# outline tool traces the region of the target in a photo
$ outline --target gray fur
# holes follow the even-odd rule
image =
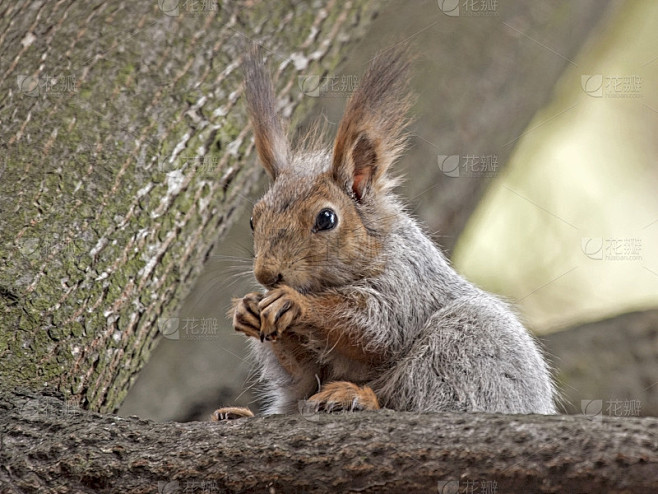
[[[313,342],[318,354],[318,367],[310,370],[303,382],[294,382],[272,354],[269,342],[253,341],[251,346],[255,359],[260,365],[260,381],[265,384],[269,403],[266,413],[290,413],[297,410],[298,403],[317,391],[317,378],[324,374],[327,381],[342,380],[369,385],[386,408],[413,411],[475,411],[509,413],[555,413],[553,398],[554,391],[548,368],[535,342],[509,307],[499,299],[475,287],[456,273],[439,250],[408,215],[400,211],[396,229],[387,240],[386,257],[388,270],[379,277],[336,289],[348,299],[364,294],[368,301],[368,310],[343,314],[346,319],[358,320],[363,332],[360,337],[364,344],[385,349],[391,360],[381,367],[369,369],[334,355],[321,340]]]

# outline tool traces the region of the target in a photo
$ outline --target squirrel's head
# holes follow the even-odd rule
[[[252,52],[245,62],[246,96],[257,149],[261,163],[273,181],[270,189],[254,206],[252,216],[255,255],[254,272],[257,280],[269,289],[283,283],[301,292],[311,292],[347,284],[376,274],[386,262],[382,249],[399,207],[390,190],[396,183],[386,172],[401,153],[404,143],[403,130],[410,101],[406,91],[408,64],[405,50],[389,50],[379,54],[370,65],[358,88],[350,99],[336,136],[333,150],[320,149],[318,131],[302,141],[300,150],[292,151],[282,125],[275,111],[275,98],[271,83],[257,52]]]

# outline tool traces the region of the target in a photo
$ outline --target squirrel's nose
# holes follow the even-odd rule
[[[275,271],[263,270],[258,270],[255,272],[255,276],[258,282],[267,287],[271,288],[283,281],[283,275],[279,272]]]

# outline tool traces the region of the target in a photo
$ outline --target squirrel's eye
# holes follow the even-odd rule
[[[315,223],[313,230],[314,232],[320,231],[329,230],[335,227],[337,223],[337,215],[332,209],[326,208],[321,210],[316,218]]]
[[[250,227],[252,231],[254,230],[253,217],[250,217]]]

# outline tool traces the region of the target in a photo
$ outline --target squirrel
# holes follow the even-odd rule
[[[259,160],[272,181],[270,188],[253,208],[251,221],[254,243],[254,277],[265,289],[234,300],[230,315],[235,329],[248,337],[267,399],[265,414],[298,412],[300,403],[310,404],[316,411],[372,410],[384,407],[401,411],[523,413],[553,414],[555,390],[546,361],[533,338],[505,302],[468,282],[452,268],[443,253],[409,214],[392,190],[399,182],[389,174],[392,165],[403,151],[411,99],[408,90],[410,60],[405,49],[391,49],[377,54],[349,100],[331,150],[323,148],[318,130],[303,139],[301,148],[292,150],[276,111],[274,90],[258,50],[252,50],[244,62],[246,100]],[[216,410],[215,421],[254,415],[249,409],[233,407]]]

